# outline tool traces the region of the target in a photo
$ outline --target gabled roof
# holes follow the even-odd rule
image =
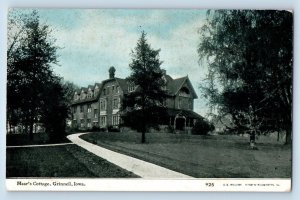
[[[120,87],[124,93],[127,93],[128,89],[128,84],[126,80],[127,79],[115,78],[117,82],[118,82]]]
[[[90,85],[87,88],[83,87],[76,92],[80,94],[82,90],[85,92],[87,92],[88,88],[92,88],[93,91],[97,85],[99,89],[99,90],[98,94],[95,96],[91,98],[80,99],[75,101],[73,101],[72,105],[80,104],[82,103],[93,102],[98,100],[102,91],[103,87],[107,81],[108,82],[111,81],[115,79],[119,84],[122,90],[125,92],[127,91],[127,81],[125,79],[117,78],[110,78],[112,79],[107,79],[103,81],[101,82],[103,83],[95,83],[94,86]]]
[[[94,90],[95,86],[93,85],[88,85],[88,87],[86,88],[93,90]]]
[[[78,93],[76,94],[80,94],[81,93],[81,89],[78,89],[74,91]]]
[[[176,95],[177,93],[180,89],[184,83],[186,79],[186,77],[182,77],[180,78],[174,79],[169,83],[171,84],[167,84],[167,89],[169,89],[169,91],[173,94],[171,95]]]
[[[87,88],[86,87],[82,87],[80,90],[82,93],[82,91],[87,92]]]
[[[87,98],[82,100],[78,100],[73,102],[73,105],[76,104],[85,102],[96,101],[99,99],[100,95],[105,84],[107,82],[114,80],[118,83],[123,93],[128,93],[128,80],[120,78],[114,77],[116,78],[112,78],[104,80],[100,83],[95,83],[93,87],[93,85],[89,85],[87,88],[83,87],[80,89],[76,91],[79,95],[83,89],[84,92],[87,92],[88,88],[91,88],[93,91],[97,85],[99,88],[99,93],[95,96],[92,98]],[[180,90],[186,82],[188,84],[190,89],[193,96],[193,98],[198,98],[196,93],[188,77],[189,76],[185,76],[180,78],[174,79],[170,76],[166,74],[164,76],[166,79],[167,83],[166,88],[169,94],[169,95],[173,96],[177,95]]]
[[[198,97],[188,77],[188,76],[183,77],[175,79],[172,79],[169,75],[165,75],[165,76],[167,80],[167,90],[169,91],[170,95],[177,95],[180,89],[181,89],[185,82],[188,84],[192,91],[191,91],[194,98],[198,98]]]
[[[96,88],[97,85],[99,89],[101,88],[102,84],[100,83],[95,83],[94,89],[95,88]]]

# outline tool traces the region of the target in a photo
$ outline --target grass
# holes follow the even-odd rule
[[[62,146],[21,148],[7,148],[6,166],[6,177],[57,177],[64,178],[62,177],[91,178],[111,178],[116,177],[120,178],[124,177],[137,177],[137,176],[97,156],[75,145],[66,145]]]
[[[103,147],[135,157],[194,177],[203,178],[287,178],[291,177],[291,145],[283,145],[274,141],[269,138],[260,138],[257,142],[258,151],[249,149],[249,138],[230,135],[202,136],[198,135],[182,135],[176,134],[146,133],[147,144],[140,144],[140,133],[91,133],[80,137],[85,140]]]

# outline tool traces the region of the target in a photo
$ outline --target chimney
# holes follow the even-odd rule
[[[109,78],[111,79],[115,77],[115,73],[116,69],[112,66],[109,68]]]

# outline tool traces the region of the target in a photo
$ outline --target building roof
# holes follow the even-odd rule
[[[88,89],[91,88],[91,90],[94,90],[95,86],[96,85],[88,85],[87,89],[88,87]]]
[[[72,102],[71,105],[74,105],[83,103],[94,102],[98,100],[100,95],[100,93],[99,91],[96,96],[94,96],[91,98],[79,99],[75,101]],[[83,89],[86,93],[88,89],[86,89],[91,87],[92,90],[94,90],[97,85],[99,89],[100,92],[100,90],[102,86],[102,84],[100,83],[95,83],[94,85],[90,85],[86,88],[84,87],[81,88],[76,90],[75,93],[76,91],[79,96],[81,92]]]
[[[174,79],[170,82],[171,83],[167,85],[167,89],[169,89],[172,93],[174,95],[179,91],[181,87],[184,83],[186,79],[186,77],[182,77],[180,78]]]
[[[75,105],[85,103],[93,102],[97,101],[99,97],[97,96],[99,95],[95,96],[91,98],[80,99],[76,101],[74,101],[70,104],[72,105]]]
[[[175,96],[180,90],[186,81],[188,85],[189,85],[192,90],[193,99],[194,98],[198,98],[198,97],[188,77],[189,76],[180,77],[182,78],[172,79],[169,75],[165,75],[165,76],[167,80],[167,90],[171,93],[169,94]]]
[[[115,78],[116,80],[119,84],[119,85],[123,92],[126,92],[128,88],[128,82],[124,79],[119,78]]]
[[[175,117],[176,115],[192,118],[196,119],[203,118],[202,116],[191,110],[183,110],[179,109],[167,108],[167,112],[169,116],[171,116]]]
[[[72,105],[78,104],[80,103],[96,101],[98,100],[103,87],[105,83],[109,81],[116,80],[119,84],[120,87],[124,93],[128,93],[128,81],[125,79],[114,77],[115,78],[110,78],[102,81],[102,83],[96,83],[93,85],[89,85],[87,88],[83,87],[80,89],[76,91],[79,95],[83,89],[84,92],[87,92],[89,87],[90,88],[94,91],[96,84],[99,88],[99,93],[95,96],[91,98],[80,99],[76,101],[73,102]],[[164,76],[167,82],[166,88],[170,96],[176,96],[184,84],[187,83],[191,89],[192,91],[193,98],[198,98],[196,93],[188,77],[189,76],[185,76],[180,78],[174,79],[170,76],[168,74],[164,74]]]

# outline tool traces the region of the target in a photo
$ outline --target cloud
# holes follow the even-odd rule
[[[108,78],[108,67],[115,66],[117,70],[116,75],[123,78],[129,75],[130,52],[134,48],[142,30],[146,30],[148,41],[155,50],[161,48],[160,57],[163,62],[162,66],[174,78],[176,78],[188,75],[197,93],[200,98],[195,101],[195,111],[202,114],[206,113],[205,101],[201,97],[198,87],[206,72],[206,68],[199,66],[198,61],[199,57],[197,51],[197,47],[199,43],[199,38],[197,31],[204,23],[203,18],[195,16],[184,18],[184,13],[178,14],[178,11],[155,10],[92,10],[76,10],[69,16],[76,17],[69,20],[74,24],[70,25],[66,19],[67,15],[63,15],[62,22],[59,23],[60,14],[57,18],[53,17],[52,22],[56,29],[53,36],[57,39],[57,43],[64,48],[59,51],[60,57],[60,67],[56,67],[55,71],[67,80],[71,81],[80,86],[86,86],[103,80]],[[49,20],[50,25],[52,20]]]

